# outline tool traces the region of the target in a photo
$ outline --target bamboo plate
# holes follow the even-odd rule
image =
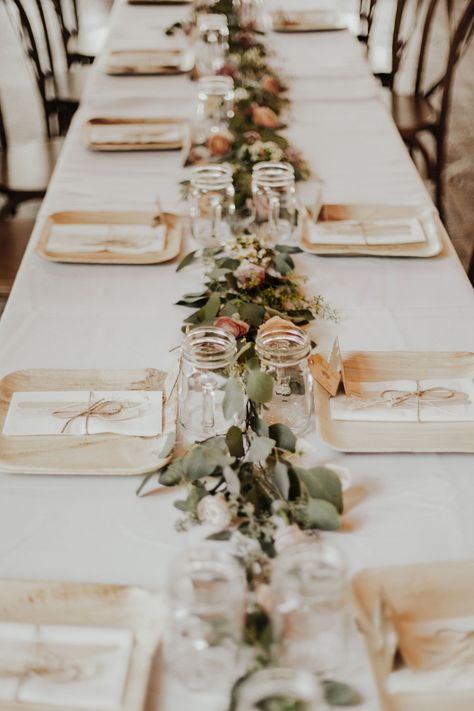
[[[162,390],[164,403],[162,433],[156,437],[145,437],[110,434],[78,435],[12,436],[0,435],[0,471],[29,474],[112,476],[131,475],[141,475],[156,471],[169,462],[170,454],[163,454],[166,444],[176,433],[177,402],[176,387],[177,372],[167,373],[153,369],[133,370],[61,370],[33,369],[10,373],[0,381],[0,432],[2,431],[11,398],[14,392],[37,391],[108,390]]]
[[[426,241],[411,244],[377,245],[342,245],[312,244],[309,239],[307,219],[303,219],[300,244],[304,251],[319,255],[338,256],[365,256],[408,257],[429,258],[440,254],[447,239],[446,231],[435,209],[429,209],[425,207],[404,205],[390,205],[324,204],[318,216],[318,221],[332,222],[355,219],[364,220],[397,219],[406,219],[418,217],[426,236]]]
[[[111,252],[106,250],[99,252],[55,252],[48,248],[53,224],[89,225],[93,224],[102,225],[151,225],[156,215],[150,212],[120,212],[68,211],[55,213],[48,216],[41,233],[36,249],[41,256],[51,261],[70,263],[105,264],[126,264],[133,265],[162,263],[173,259],[179,254],[183,237],[187,228],[185,219],[177,215],[163,212],[161,216],[167,226],[164,250],[137,254]]]
[[[347,25],[340,13],[329,10],[313,10],[305,11],[277,12],[272,13],[272,26],[274,31],[282,33],[341,31],[347,29]]]
[[[137,711],[144,708],[153,658],[158,647],[166,616],[166,607],[162,597],[139,588],[114,585],[102,585],[56,582],[44,582],[2,579],[0,583],[0,622],[53,625],[129,628],[134,632],[134,640],[130,660],[130,664],[120,711]],[[15,701],[0,701],[1,711],[24,711],[36,709],[42,711],[78,711],[78,706],[43,704],[34,704]]]
[[[182,149],[185,142],[185,138],[186,130],[189,130],[189,126],[186,120],[179,118],[129,118],[107,117],[96,117],[88,120],[84,126],[83,131],[83,140],[86,147],[92,150],[99,151],[147,151],[152,150],[156,151],[175,150]],[[92,134],[94,127],[100,126],[104,128],[108,126],[113,127],[126,126],[129,125],[136,126],[139,131],[140,126],[154,126],[158,127],[167,126],[180,128],[180,136],[179,140],[173,141],[160,141],[153,139],[146,143],[136,141],[108,142],[104,131],[104,140],[100,141],[94,141]]]
[[[128,4],[135,5],[151,5],[149,4],[158,5],[179,5],[188,4],[194,1],[192,0],[127,0]]]
[[[333,420],[330,416],[330,394],[315,382],[315,403],[317,427],[321,439],[335,450],[346,452],[474,452],[474,422],[372,422]],[[351,383],[388,380],[474,377],[474,353],[452,352],[351,352],[343,354],[344,372],[346,387],[350,393]]]
[[[138,49],[136,50],[113,50],[104,58],[103,69],[106,74],[119,76],[134,75],[176,75],[190,72],[194,65],[194,55],[191,51],[175,50]],[[175,55],[177,60],[176,65],[172,64],[160,63],[160,57],[171,55]],[[113,60],[119,60],[117,64]]]
[[[474,707],[474,691],[452,691],[389,693],[386,685],[387,673],[380,650],[376,648],[372,633],[377,602],[382,593],[399,618],[421,621],[474,616],[474,561],[470,560],[373,569],[364,571],[355,576],[353,583],[353,593],[359,625],[364,634],[367,648],[384,711],[472,711]]]

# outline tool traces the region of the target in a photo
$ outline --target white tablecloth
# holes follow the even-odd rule
[[[83,122],[93,115],[192,115],[197,88],[184,77],[107,77],[95,64],[82,106],[75,117],[7,307],[0,323],[0,375],[22,368],[128,368],[169,366],[176,356],[169,351],[180,343],[180,324],[187,310],[172,305],[182,293],[202,284],[199,267],[175,274],[175,264],[142,267],[66,265],[49,263],[34,253],[45,215],[61,209],[151,209],[158,194],[164,207],[175,208],[179,201],[178,181],[186,176],[177,153],[103,154],[88,152],[80,142]],[[176,533],[175,491],[164,490],[143,500],[135,497],[135,478],[59,478],[4,475],[0,475],[0,576],[134,584],[159,589],[165,585],[168,566],[178,550],[200,535],[199,531]],[[327,200],[401,203],[430,201],[380,98],[358,44],[347,32],[270,37],[285,71],[291,77],[294,102],[288,134],[324,181]],[[320,459],[332,459],[351,467],[354,482],[347,496],[343,531],[329,535],[346,551],[353,573],[365,567],[474,557],[474,457],[466,455],[345,455],[334,453],[318,443]],[[299,257],[297,267],[309,277],[308,289],[318,289],[341,314],[341,323],[315,322],[310,332],[324,352],[338,334],[343,349],[474,350],[474,295],[451,245],[440,257],[431,260]],[[108,48],[130,48],[172,45],[183,40],[163,38],[162,27],[186,14],[186,8],[133,6],[118,1],[112,13]],[[163,709],[213,708],[209,700],[182,696],[180,691],[165,684]],[[378,708],[362,655],[357,655],[354,678],[365,697],[364,710]]]

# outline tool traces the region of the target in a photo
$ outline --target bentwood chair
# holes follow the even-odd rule
[[[34,219],[10,219],[5,221],[0,221],[0,297],[8,296],[10,292],[17,272],[34,226]]]
[[[75,64],[89,64],[93,61],[95,54],[90,48],[82,49],[82,45],[79,27],[79,19],[77,3],[73,2],[72,12],[67,16],[64,6],[63,0],[50,0],[53,9],[56,17],[63,47],[64,54],[68,69]],[[45,31],[50,42],[47,26]],[[37,0],[37,3],[41,4],[41,0]],[[74,21],[70,25],[70,18]]]
[[[358,40],[367,45],[369,44],[370,37],[376,4],[377,0],[360,0],[359,7],[359,32],[357,36]]]
[[[35,199],[41,199],[44,195],[51,175],[62,146],[62,138],[41,138],[28,141],[10,143],[8,140],[2,110],[0,105],[0,192],[6,199],[5,203],[0,210],[0,217],[14,214],[19,204],[23,202]]]
[[[470,263],[468,269],[468,276],[470,280],[472,285],[474,286],[474,247],[471,256]]]
[[[4,0],[14,27],[18,33],[27,59],[31,65],[43,107],[48,136],[50,137],[56,133],[62,135],[66,132],[72,117],[78,106],[86,76],[83,71],[77,71],[67,68],[65,72],[57,69],[52,43],[48,34],[48,26],[41,0],[37,0],[33,3],[28,3],[28,13],[26,9],[24,0]]]
[[[421,36],[414,91],[412,95],[402,95],[392,92],[392,114],[398,129],[412,156],[421,155],[426,169],[428,178],[434,181],[436,188],[436,203],[442,219],[444,215],[443,169],[445,161],[448,122],[455,71],[459,61],[471,40],[474,30],[474,0],[467,0],[459,20],[454,27],[449,46],[448,58],[444,70],[439,78],[427,88],[423,88],[428,46],[435,12],[441,0],[428,0]],[[423,140],[424,135],[431,135],[434,140],[434,152],[429,150]],[[439,108],[435,107],[434,100],[437,94]],[[395,68],[395,76],[399,66],[399,60]],[[448,5],[448,12],[452,9]]]

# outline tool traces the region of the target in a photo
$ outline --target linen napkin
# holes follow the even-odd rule
[[[53,224],[47,246],[49,251],[59,253],[81,252],[85,253],[108,252],[120,254],[139,254],[164,251],[166,232],[166,225],[118,225],[96,224]]]
[[[122,124],[119,123],[89,124],[88,131],[88,139],[91,144],[101,145],[102,144],[114,145],[133,144],[141,145],[154,144],[172,144],[179,143],[182,139],[182,133],[181,126],[175,123],[145,123],[137,121],[136,123],[129,122]]]
[[[176,70],[181,67],[182,59],[182,52],[179,50],[167,50],[152,49],[148,50],[119,50],[109,52],[105,60],[105,67],[106,71],[119,71],[135,73],[143,73],[166,70]]]
[[[315,223],[308,220],[309,240],[312,244],[331,245],[367,245],[371,246],[421,243],[426,241],[426,236],[419,220],[415,218],[411,219],[359,220],[322,221]]]
[[[127,629],[21,624],[0,622],[0,700],[36,704],[48,704],[60,707],[67,706],[115,711],[121,708],[133,644],[133,632]]]
[[[330,400],[330,415],[333,420],[382,422],[457,422],[474,420],[474,384],[472,380],[467,379],[405,380],[369,382],[362,382],[351,386],[351,396],[340,394]],[[424,391],[424,396],[417,398],[413,393]],[[451,392],[456,394],[449,398]]]
[[[3,427],[3,434],[9,436],[55,435],[77,435],[111,433],[127,436],[153,437],[161,434],[163,417],[163,395],[161,391],[130,391],[73,391],[15,392],[11,399]]]
[[[343,29],[345,26],[340,13],[325,9],[290,11],[279,9],[272,14],[274,29],[303,29],[310,28],[314,30],[328,30]]]

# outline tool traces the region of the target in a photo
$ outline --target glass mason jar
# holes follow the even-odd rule
[[[278,162],[260,162],[253,167],[252,176],[252,190],[255,220],[262,233],[273,241],[286,240],[292,237],[297,225],[297,203],[294,170],[290,164]]]
[[[349,637],[349,589],[346,562],[340,551],[335,547],[320,540],[309,543],[296,544],[287,548],[273,560],[271,584],[273,606],[272,611],[272,626],[278,662],[286,666],[300,668],[323,675],[334,672],[344,663]]]
[[[246,679],[238,688],[236,711],[258,711],[262,709],[274,708],[277,701],[283,702],[276,708],[296,708],[300,711],[326,711],[327,707],[319,681],[315,676],[304,670],[299,670],[276,667],[257,671]]]
[[[198,35],[195,50],[195,64],[197,72],[199,76],[210,75],[216,74],[225,62],[226,54],[229,46],[228,41],[229,33],[227,19],[224,14],[205,13],[198,15],[197,30]]]
[[[198,166],[193,169],[191,177],[190,202],[191,225],[193,237],[203,246],[216,246],[226,242],[231,234],[231,225],[235,212],[233,177],[231,168],[226,165],[216,165]]]
[[[255,345],[257,354],[261,362],[262,369],[272,375],[274,380],[272,400],[268,403],[263,417],[269,424],[278,423],[286,424],[291,430],[298,434],[303,433],[309,426],[313,409],[313,385],[308,363],[308,358],[311,348],[310,340],[307,333],[296,326],[282,327],[261,332],[257,336]]]
[[[167,667],[189,687],[198,690],[215,689],[229,689],[239,674],[237,662],[239,649],[243,634],[246,594],[246,583],[243,569],[234,557],[229,554],[210,547],[198,547],[180,556],[173,565],[169,583],[169,593],[171,613],[165,648]]]
[[[197,139],[203,143],[213,132],[215,132],[227,129],[229,121],[234,116],[234,83],[232,77],[222,76],[202,76],[198,82],[198,96],[196,116],[197,122]]]
[[[222,406],[225,388],[229,377],[230,369],[234,362],[237,350],[236,339],[228,331],[214,326],[203,326],[192,329],[184,338],[182,346],[182,358],[179,382],[179,414],[184,433],[195,440],[202,440],[217,434],[224,434],[231,425],[240,423],[235,418],[231,421],[225,419]]]

